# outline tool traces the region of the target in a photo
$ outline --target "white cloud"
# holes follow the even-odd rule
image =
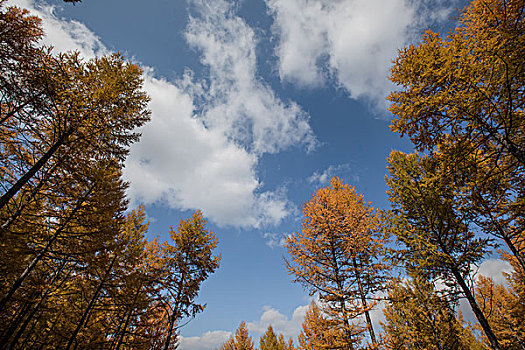
[[[354,183],[359,181],[359,176],[354,173],[353,175],[349,164],[342,164],[340,165],[331,165],[324,170],[320,171],[315,171],[307,180],[310,184],[323,185],[327,184],[331,179],[332,177],[336,176],[340,177],[344,180],[349,180]]]
[[[207,350],[219,348],[232,334],[231,332],[223,331],[211,331],[205,333],[200,337],[180,337],[179,350]]]
[[[262,315],[258,320],[251,322],[246,322],[247,329],[255,341],[256,344],[259,337],[265,333],[270,324],[276,334],[283,334],[286,340],[292,338],[296,344],[298,335],[299,335],[305,315],[309,305],[303,305],[297,307],[289,318],[276,309],[268,306],[264,307]],[[181,340],[179,350],[206,350],[218,348],[235,332],[223,331],[218,330],[216,331],[209,331],[198,337],[180,337]]]
[[[366,98],[376,105],[386,106],[385,98],[393,86],[387,79],[392,61],[401,47],[414,38],[413,34],[420,30],[423,23],[426,27],[430,22],[446,19],[452,8],[443,1],[433,3],[433,7],[429,8],[424,2],[401,0],[266,0],[269,11],[274,17],[274,31],[280,40],[276,53],[279,58],[279,71],[282,80],[309,87],[323,84],[327,78],[334,78],[337,84],[344,88],[352,98]]]
[[[140,142],[133,145],[124,170],[125,179],[131,182],[128,194],[132,204],[160,202],[178,209],[202,209],[205,215],[219,225],[230,225],[240,227],[259,227],[266,224],[277,224],[290,213],[290,205],[283,190],[263,191],[261,182],[257,176],[257,167],[260,156],[265,153],[275,153],[294,146],[303,146],[307,151],[315,147],[316,141],[308,123],[308,116],[297,104],[280,100],[267,84],[263,83],[257,75],[255,54],[256,40],[253,30],[239,17],[235,15],[232,5],[222,0],[194,0],[196,16],[190,18],[186,34],[188,43],[202,54],[202,63],[209,68],[209,78],[201,82],[194,81],[192,72],[187,72],[176,84],[156,78],[151,68],[145,67],[145,89],[151,98],[152,121],[140,129],[142,137]],[[45,4],[37,7],[32,0],[14,0],[9,3],[27,8],[42,18],[46,34],[45,43],[54,45],[58,51],[76,49],[86,57],[104,54],[108,52],[97,36],[81,23],[60,19],[53,7]]]
[[[268,306],[263,309],[263,313],[258,321],[251,322],[247,322],[247,327],[250,332],[262,335],[265,333],[270,324],[277,335],[281,333],[284,335],[285,339],[292,338],[296,341],[296,339],[300,331],[308,305],[304,305],[296,308],[293,312],[291,318],[289,318],[276,309]]]
[[[493,279],[494,283],[501,284],[507,284],[507,280],[504,274],[510,274],[513,269],[511,265],[507,261],[499,259],[485,259],[479,267],[477,273],[484,276]]]
[[[207,126],[222,132],[235,142],[244,146],[253,154],[268,153],[274,153],[302,143],[308,151],[316,146],[316,141],[308,123],[308,115],[295,103],[281,101],[269,86],[260,80],[256,71],[256,39],[253,29],[248,26],[244,20],[234,14],[234,8],[231,3],[223,0],[192,0],[198,13],[195,17],[191,16],[187,29],[186,36],[188,44],[202,53],[201,62],[209,68],[209,88],[197,97],[205,98],[206,104],[201,116]]]
[[[284,247],[286,240],[288,234],[284,233],[265,232],[262,237],[266,239],[266,245],[273,249],[273,248],[280,247]]]

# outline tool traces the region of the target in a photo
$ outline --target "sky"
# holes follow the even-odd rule
[[[275,331],[296,339],[311,296],[287,274],[284,262],[286,252],[282,245],[287,234],[300,230],[302,206],[318,188],[326,186],[333,175],[352,185],[376,207],[388,208],[385,182],[386,158],[392,150],[412,151],[411,143],[388,129],[391,118],[386,97],[395,87],[388,80],[389,70],[398,50],[411,43],[417,43],[426,29],[446,31],[455,26],[459,10],[467,4],[464,0],[254,0],[235,1],[215,0],[87,0],[75,5],[56,0],[11,0],[7,2],[30,9],[42,18],[46,36],[43,43],[54,46],[55,52],[78,49],[85,58],[118,52],[144,69],[144,87],[150,97],[151,122],[141,128],[142,139],[132,146],[123,174],[130,186],[127,194],[132,208],[144,203],[150,223],[150,237],[167,238],[168,228],[201,209],[220,243],[217,252],[222,255],[221,267],[202,286],[199,301],[207,304],[207,309],[181,329],[181,350],[207,350],[220,346],[244,320],[256,340],[271,323]],[[509,266],[494,258],[482,264],[479,273],[498,277]],[[382,313],[376,309],[374,322],[379,322]]]

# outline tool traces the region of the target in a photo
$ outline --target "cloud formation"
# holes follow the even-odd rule
[[[327,168],[323,170],[316,171],[307,179],[308,183],[313,184],[319,186],[323,186],[329,183],[330,179],[336,176],[341,177],[343,180],[350,181],[353,183],[359,182],[359,176],[353,173],[351,168],[349,164],[343,164],[339,165],[331,165]]]
[[[239,227],[254,227],[277,224],[290,213],[290,204],[283,191],[262,190],[263,185],[257,175],[258,160],[265,153],[276,153],[291,147],[301,147],[307,151],[313,149],[317,142],[308,122],[309,117],[296,103],[279,99],[270,87],[257,76],[255,50],[257,42],[253,30],[239,17],[235,15],[234,8],[230,3],[222,0],[195,0],[191,2],[195,14],[190,18],[186,34],[188,44],[200,53],[202,63],[210,74],[201,81],[193,80],[193,72],[189,71],[177,82],[170,82],[155,76],[152,68],[144,67],[145,89],[151,98],[152,121],[139,130],[142,134],[141,141],[133,145],[124,170],[124,178],[131,183],[128,193],[132,204],[157,202],[178,209],[201,209],[207,217],[219,225],[229,225]],[[98,37],[82,23],[65,20],[57,16],[54,7],[43,3],[38,6],[31,0],[13,0],[9,3],[29,9],[41,18],[46,35],[43,43],[55,46],[57,51],[78,50],[87,58],[109,53]]]
[[[179,350],[205,350],[216,349],[220,347],[232,334],[231,332],[223,331],[210,331],[205,333],[199,337],[180,337]]]
[[[308,305],[304,305],[296,308],[293,312],[291,318],[289,318],[276,309],[268,306],[263,309],[263,313],[258,321],[251,322],[247,322],[247,327],[250,332],[262,335],[265,333],[270,324],[276,334],[282,333],[286,339],[291,338],[296,339],[301,329],[301,327]]]
[[[431,10],[424,2],[402,0],[266,0],[269,12],[274,18],[274,32],[279,39],[279,44],[276,51],[279,61],[279,71],[281,79],[304,87],[314,87],[322,85],[328,80],[333,79],[337,85],[345,89],[352,98],[365,98],[377,105],[385,105],[385,98],[393,86],[387,79],[392,60],[396,55],[398,50],[414,38],[414,33],[421,29],[421,24],[446,19],[452,8],[446,1],[433,2]]]
[[[286,339],[293,338],[295,343],[300,332],[305,315],[309,305],[301,305],[294,310],[290,318],[283,314],[278,310],[269,306],[264,307],[261,317],[257,320],[250,322],[246,322],[247,329],[252,337],[256,340],[265,333],[270,324],[276,334],[282,334]],[[206,350],[219,348],[234,332],[217,330],[206,332],[202,336],[186,337],[181,337],[179,350]]]

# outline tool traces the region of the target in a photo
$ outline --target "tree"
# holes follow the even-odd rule
[[[445,295],[441,295],[436,290],[433,283],[421,275],[412,273],[411,279],[404,282],[400,280],[393,280],[389,289],[388,302],[384,308],[385,322],[383,326],[385,333],[385,348],[394,350],[411,349],[439,350],[452,349],[481,349],[481,344],[475,344],[473,335],[468,336],[470,329],[464,329],[460,321],[456,318],[451,304]]]
[[[502,239],[521,265],[525,269],[525,218],[525,98],[523,93],[525,84],[525,56],[519,53],[525,51],[525,20],[523,15],[525,4],[524,0],[473,0],[461,16],[459,26],[445,38],[429,30],[421,43],[401,50],[392,70],[391,80],[400,86],[402,90],[393,92],[389,98],[393,103],[390,109],[395,116],[391,126],[394,131],[408,135],[418,149],[433,153],[439,146],[446,155],[443,159],[458,167],[464,167],[475,176],[468,191],[461,195],[473,204],[465,209],[478,216],[477,220],[486,233],[492,234]],[[484,181],[497,186],[486,186]]]
[[[254,345],[252,339],[247,330],[244,320],[239,326],[236,331],[235,336],[231,336],[226,343],[223,344],[218,350],[254,350]]]
[[[43,34],[39,20],[24,11],[11,7],[5,11],[1,1],[0,30],[2,34],[0,56],[0,139],[1,145],[0,172],[2,176],[0,185],[4,192],[0,197],[0,210],[3,214],[20,215],[19,209],[32,201],[42,186],[47,184],[53,175],[64,169],[70,172],[89,165],[92,160],[114,158],[123,163],[130,144],[139,139],[135,129],[149,120],[149,112],[146,108],[148,97],[142,90],[142,71],[137,65],[127,62],[118,54],[106,56],[85,61],[77,53],[71,52],[52,55],[48,49],[37,45]]]
[[[502,284],[496,284],[489,278],[479,275],[475,293],[480,301],[480,308],[488,315],[487,319],[504,348],[511,350],[525,349],[525,325],[523,321],[525,318],[525,275],[521,269],[515,258],[508,257],[514,268],[513,272],[507,276],[508,284],[508,288]]]
[[[345,332],[337,322],[329,319],[323,315],[321,310],[314,301],[312,301],[307,311],[302,325],[302,329],[298,337],[300,348],[304,350],[335,349],[343,349],[348,348]]]
[[[214,256],[213,251],[217,245],[217,239],[206,227],[206,221],[203,217],[201,211],[196,211],[190,219],[180,221],[177,231],[170,228],[169,234],[173,244],[165,242],[163,246],[164,254],[162,283],[165,289],[167,299],[165,304],[168,309],[169,321],[166,330],[167,334],[164,346],[165,350],[169,348],[170,341],[177,321],[184,317],[193,317],[204,309],[205,305],[195,303],[201,284],[219,267],[220,256]]]
[[[276,336],[271,325],[269,325],[267,330],[263,336],[261,337],[259,342],[260,346],[260,350],[294,350],[293,342],[291,338],[288,343],[284,339],[283,333],[278,335],[280,336]]]
[[[265,333],[260,339],[259,344],[260,350],[282,350],[282,349],[275,334],[271,325],[270,325]]]
[[[397,257],[411,271],[419,270],[430,279],[440,278],[448,288],[450,293],[463,295],[467,300],[494,349],[501,348],[484,314],[480,308],[468,281],[472,267],[482,259],[491,245],[490,239],[475,237],[476,226],[465,213],[458,209],[461,203],[456,202],[456,192],[461,190],[450,175],[448,164],[437,161],[432,157],[393,151],[390,156],[388,169],[390,174],[387,181],[393,214],[389,230],[395,235],[401,247],[397,253]]]
[[[355,189],[337,178],[333,178],[329,187],[319,189],[303,207],[304,218],[301,231],[289,236],[286,242],[286,247],[293,260],[287,263],[288,271],[295,276],[295,281],[301,283],[312,293],[318,293],[327,314],[332,320],[336,320],[346,336],[347,347],[350,349],[357,345],[362,329],[350,323],[360,316],[364,316],[371,343],[377,344],[369,311],[376,305],[372,298],[376,292],[383,289],[387,267],[382,259],[384,237],[379,232],[378,218],[371,206],[364,201],[362,196],[356,193]]]

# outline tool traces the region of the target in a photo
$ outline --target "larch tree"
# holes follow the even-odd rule
[[[411,273],[410,279],[405,281],[398,279],[392,281],[389,289],[388,300],[384,310],[385,319],[383,326],[385,333],[383,340],[387,349],[397,350],[408,349],[443,350],[450,349],[465,350],[476,349],[483,350],[482,344],[476,343],[468,328],[464,328],[460,321],[456,316],[453,309],[453,304],[443,295],[436,290],[433,282],[428,280],[422,275],[415,273]]]
[[[261,337],[259,342],[259,346],[260,350],[281,350],[281,347],[279,343],[278,339],[273,330],[273,327],[270,325],[265,333]]]
[[[345,331],[336,321],[328,319],[314,301],[312,301],[307,311],[302,325],[302,329],[298,337],[299,348],[305,350],[315,350],[324,349],[328,350],[341,349],[348,349],[348,343],[346,339]],[[356,343],[359,338],[355,339]],[[355,336],[360,338],[360,335]]]
[[[116,54],[84,61],[78,53],[70,52],[53,55],[49,49],[37,45],[43,34],[38,20],[26,11],[11,7],[4,9],[4,0],[0,4],[0,30],[2,34],[0,54],[0,140],[2,147],[0,153],[1,194],[0,199],[0,236],[9,233],[8,227],[23,214],[31,203],[40,200],[39,195],[50,196],[57,191],[53,188],[56,175],[64,171],[71,172],[80,171],[101,159],[116,159],[122,164],[132,142],[137,141],[139,136],[134,130],[149,120],[149,112],[146,108],[148,97],[142,90],[142,71],[137,65],[124,61],[120,55]]]
[[[452,296],[456,295],[465,297],[494,349],[502,349],[475,297],[470,279],[472,269],[480,262],[491,246],[491,239],[476,236],[478,226],[470,220],[470,216],[459,209],[462,203],[456,201],[456,192],[462,190],[457,188],[453,177],[449,175],[451,169],[445,164],[430,156],[420,156],[416,153],[408,154],[392,151],[389,160],[387,183],[390,188],[388,192],[392,207],[392,215],[389,230],[396,237],[400,247],[396,253],[396,258],[403,262],[408,270],[417,271],[431,279],[441,279]]]
[[[264,335],[260,337],[259,344],[259,350],[294,350],[295,348],[293,344],[293,340],[291,338],[287,343],[285,340],[283,334],[276,335],[271,325],[269,325]]]
[[[76,52],[53,54],[50,48],[38,46],[43,34],[39,19],[0,0],[0,302],[0,347],[8,349],[58,348],[175,349],[176,342],[169,343],[180,317],[193,316],[205,307],[194,302],[201,284],[218,266],[219,258],[211,253],[218,241],[205,227],[205,221],[200,213],[181,223],[177,232],[170,231],[172,242],[161,244],[156,240],[148,242],[145,237],[147,226],[143,207],[126,216],[127,204],[121,170],[130,145],[140,137],[135,130],[149,120],[148,96],[142,90],[142,70],[116,54],[85,60]]]
[[[391,80],[400,87],[399,91],[392,92],[389,98],[392,103],[390,110],[395,116],[391,126],[394,131],[408,135],[418,149],[432,154],[438,147],[446,156],[441,160],[466,169],[474,175],[470,188],[461,195],[472,204],[463,209],[473,215],[485,232],[502,239],[523,268],[525,268],[525,236],[524,232],[525,192],[525,57],[522,53],[525,49],[525,2],[521,0],[473,0],[463,13],[455,30],[445,37],[431,31],[425,34],[421,43],[409,46],[400,51],[392,69]]]
[[[206,222],[201,212],[197,211],[187,220],[181,220],[176,231],[171,228],[169,232],[172,243],[166,241],[163,246],[164,254],[162,281],[166,295],[165,302],[168,312],[168,323],[166,327],[166,337],[163,350],[169,349],[169,345],[176,329],[177,322],[184,317],[193,317],[204,309],[206,306],[195,302],[202,283],[218,268],[221,257],[212,253],[217,245],[217,240],[211,231],[207,229]]]
[[[496,284],[492,279],[482,276],[478,277],[476,289],[476,294],[480,302],[480,308],[488,315],[487,319],[504,348],[511,350],[521,350],[525,349],[525,325],[523,321],[525,320],[525,274],[514,257],[507,257],[515,269],[507,276],[508,287],[502,284]]]
[[[255,350],[252,338],[249,334],[248,330],[244,321],[239,325],[236,331],[235,335],[230,337],[218,350]]]
[[[301,231],[288,236],[285,245],[292,259],[287,262],[288,271],[294,276],[296,282],[300,283],[313,294],[318,293],[324,310],[330,319],[336,321],[345,335],[348,349],[352,349],[360,343],[362,327],[353,324],[360,316],[364,317],[369,339],[373,347],[378,345],[369,311],[377,304],[374,300],[376,293],[384,288],[387,266],[382,259],[384,235],[380,233],[378,217],[373,208],[363,200],[363,196],[358,194],[355,189],[337,178],[332,178],[330,186],[318,190],[303,207],[304,218]]]

